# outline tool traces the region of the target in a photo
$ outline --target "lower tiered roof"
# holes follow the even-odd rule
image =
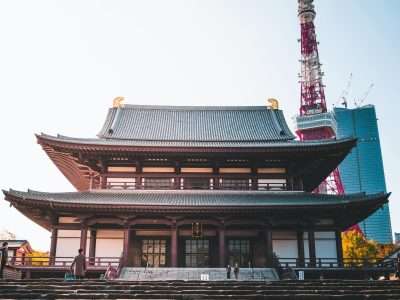
[[[29,190],[25,192],[13,190],[3,191],[7,201],[36,222],[47,228],[51,227],[45,216],[57,214],[86,214],[92,212],[98,214],[141,214],[154,215],[166,213],[175,214],[192,214],[203,213],[221,215],[226,213],[238,215],[245,214],[257,215],[264,217],[282,216],[293,220],[318,219],[331,218],[337,226],[343,229],[360,221],[376,210],[388,201],[389,194],[383,193],[368,195],[363,193],[348,195],[336,195],[316,194],[296,191],[284,192],[238,191],[147,191],[143,190],[131,191],[110,191],[100,190],[85,192],[48,193]]]

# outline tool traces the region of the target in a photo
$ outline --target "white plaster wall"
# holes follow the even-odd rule
[[[310,257],[309,247],[309,243],[308,239],[306,240],[304,240],[304,255],[305,259],[311,258]]]
[[[98,230],[96,240],[96,250],[95,257],[115,257],[114,261],[117,263],[123,251],[124,237],[124,232],[121,230]],[[109,261],[109,259],[105,259],[101,265],[107,265],[106,260]]]
[[[316,238],[315,242],[316,252],[316,257],[319,258],[335,258],[337,257],[336,248],[336,241],[334,240],[317,240]]]
[[[323,232],[315,232],[315,237],[316,257],[319,258],[335,258],[337,257],[335,232],[331,231],[325,231]]]
[[[289,263],[292,265],[296,264],[294,259],[298,258],[297,234],[293,231],[272,231],[272,240],[273,250],[279,258],[281,263]],[[285,260],[285,258],[289,259],[291,260]]]
[[[334,264],[336,265],[337,254],[336,243],[335,232],[315,232],[315,239],[316,257],[317,259],[321,259],[321,262],[323,266],[329,266],[330,264]]]
[[[68,262],[72,262],[73,257],[74,257],[78,254],[78,250],[80,246],[80,230],[58,230],[58,234],[56,252],[56,264],[61,264],[65,261]]]
[[[273,240],[273,251],[281,258],[297,258],[298,256],[297,240]]]

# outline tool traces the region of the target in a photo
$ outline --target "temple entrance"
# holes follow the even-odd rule
[[[250,240],[242,239],[233,239],[228,241],[228,261],[231,266],[234,266],[236,262],[241,267],[249,267],[249,262],[252,266],[252,259],[250,251]]]
[[[183,242],[185,243],[184,248],[184,259],[185,267],[197,267],[201,268],[210,267],[210,241],[207,239],[187,239]]]
[[[167,267],[167,241],[164,239],[144,239],[140,241],[142,242],[141,251],[141,261],[140,265],[143,267]]]

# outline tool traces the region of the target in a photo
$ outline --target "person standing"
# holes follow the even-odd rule
[[[239,266],[237,262],[234,264],[234,275],[236,280],[238,280],[239,276]]]
[[[397,254],[396,265],[396,275],[397,279],[400,279],[400,253]]]
[[[77,279],[82,279],[85,277],[86,269],[86,259],[84,255],[83,254],[83,249],[79,249],[78,252],[78,254],[74,259],[71,265],[71,270],[76,278]]]
[[[232,269],[230,265],[228,264],[226,268],[227,275],[227,279],[231,279],[231,269]]]
[[[0,253],[1,257],[0,262],[0,279],[3,279],[4,274],[4,269],[7,263],[8,259],[8,242],[4,242],[3,241],[2,246],[0,249]]]

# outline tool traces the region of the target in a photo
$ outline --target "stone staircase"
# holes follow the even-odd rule
[[[199,280],[208,281],[227,281],[226,268],[146,268],[140,268],[126,267],[121,270],[119,280],[138,281],[157,281],[170,280],[175,281],[179,280],[186,281],[194,280],[201,281]],[[269,268],[241,268],[238,278],[239,281],[270,281],[279,280],[278,274],[276,273],[275,269]],[[232,270],[231,275],[231,280],[235,280],[234,275]]]
[[[136,282],[95,280],[67,281],[52,279],[45,280],[6,280],[0,281],[0,299],[178,299],[182,300],[205,299],[265,299],[326,300],[330,299],[351,300],[359,300],[363,299],[374,300],[400,300],[400,281],[343,281],[337,280],[315,281],[212,281],[140,281]]]

